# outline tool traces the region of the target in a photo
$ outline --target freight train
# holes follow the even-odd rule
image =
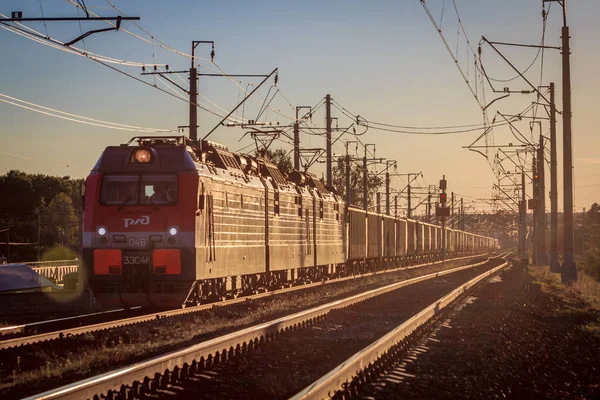
[[[82,256],[87,283],[101,307],[146,305],[177,307],[289,285],[414,264],[441,259],[442,229],[436,225],[374,213],[346,205],[341,197],[313,174],[294,171],[288,177],[266,159],[230,152],[226,147],[204,140],[200,148],[184,136],[136,137],[124,145],[106,147],[87,179],[84,200],[84,230]],[[494,249],[498,245],[495,239],[445,228],[448,257]]]

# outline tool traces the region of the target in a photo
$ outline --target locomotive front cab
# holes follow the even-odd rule
[[[86,207],[83,257],[87,266],[90,287],[102,308],[122,306],[155,305],[177,307],[182,305],[195,279],[195,222],[198,194],[198,178],[195,165],[185,146],[172,141],[151,139],[146,141],[140,140],[138,146],[113,146],[106,149],[87,180],[86,193]]]

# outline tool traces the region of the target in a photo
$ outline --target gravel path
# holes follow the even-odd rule
[[[378,398],[393,399],[400,398],[483,399],[498,398],[521,399],[600,399],[600,338],[584,331],[583,326],[590,322],[600,320],[600,313],[588,310],[583,303],[566,303],[555,295],[543,292],[528,274],[525,266],[517,264],[502,273],[498,279],[477,289],[462,309],[451,314],[445,323],[385,376],[381,378],[366,394]]]

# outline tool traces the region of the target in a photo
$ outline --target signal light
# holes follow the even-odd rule
[[[444,205],[447,201],[447,194],[445,193],[440,193],[440,204]]]

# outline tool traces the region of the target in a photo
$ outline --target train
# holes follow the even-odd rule
[[[265,158],[231,152],[224,146],[206,140],[197,144],[184,136],[137,136],[125,144],[105,148],[86,180],[82,253],[84,280],[101,308],[138,306],[181,307],[291,285],[440,260],[442,256],[442,233],[445,237],[447,258],[496,249],[498,245],[495,239],[431,224],[367,211],[345,203],[341,196],[311,173],[294,170],[287,176]]]

